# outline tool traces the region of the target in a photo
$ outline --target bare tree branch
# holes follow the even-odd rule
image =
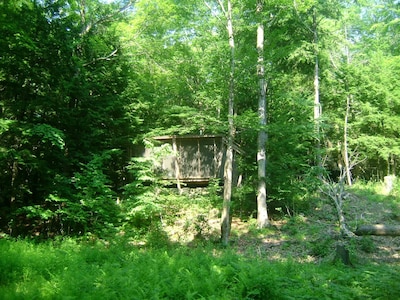
[[[117,15],[124,12],[132,6],[134,2],[134,0],[130,0],[127,4],[115,11],[105,16],[94,22],[89,22],[83,29],[81,33],[82,37],[83,36],[89,33],[92,28],[113,18]],[[83,15],[81,10],[81,15],[85,16],[84,15],[84,12]]]
[[[220,22],[221,20],[221,18],[215,13],[210,5],[207,1],[204,1],[205,5],[207,6],[214,17],[216,17]]]
[[[219,5],[220,5],[221,9],[225,15],[226,17],[227,15],[227,13],[222,2],[222,0],[217,0]]]
[[[116,49],[109,54],[105,56],[93,59],[91,62],[84,63],[83,65],[84,67],[94,63],[98,61],[105,60],[110,60],[111,57],[115,56],[118,51],[118,49]]]
[[[355,234],[347,228],[347,227],[343,211],[343,200],[348,199],[348,194],[345,190],[345,173],[342,167],[341,169],[341,173],[339,178],[339,182],[336,183],[331,180],[326,178],[322,178],[323,186],[320,190],[321,192],[334,202],[338,217],[340,231],[343,236],[351,238],[355,236]]]

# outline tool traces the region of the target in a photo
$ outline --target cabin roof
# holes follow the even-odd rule
[[[153,139],[158,140],[166,140],[175,139],[198,139],[217,138],[224,138],[224,136],[222,135],[166,135],[162,136],[157,136],[153,137]]]
[[[218,134],[208,134],[204,135],[169,135],[157,136],[153,137],[154,140],[161,141],[166,141],[175,139],[179,140],[192,139],[213,139],[217,138],[218,139],[222,139],[223,143],[227,145],[227,140],[225,136],[226,135]],[[234,142],[233,145],[233,150],[240,154],[243,154],[243,151],[238,143]]]

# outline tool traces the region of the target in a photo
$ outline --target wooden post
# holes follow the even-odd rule
[[[174,158],[175,174],[177,185],[177,186],[179,193],[182,193],[182,190],[180,182],[180,171],[178,159],[179,155],[176,142],[176,137],[174,136],[172,140],[172,146],[174,154]]]

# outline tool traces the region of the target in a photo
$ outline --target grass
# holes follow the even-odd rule
[[[265,257],[246,257],[237,253],[232,249],[221,249],[211,244],[196,248],[181,246],[172,246],[160,248],[140,248],[127,244],[122,240],[113,244],[105,244],[100,241],[91,244],[68,239],[62,241],[37,244],[28,240],[14,240],[3,238],[0,242],[0,293],[2,299],[400,299],[400,267],[371,264],[351,268],[330,263],[300,263],[293,260],[271,262]]]
[[[167,194],[162,202],[165,207],[157,217],[158,223],[154,224],[150,222],[144,235],[139,235],[142,231],[127,224],[118,235],[103,240],[93,235],[85,238],[63,238],[38,243],[28,239],[13,239],[4,234],[0,236],[0,299],[208,299],[400,299],[400,268],[398,252],[400,245],[398,238],[380,237],[356,237],[347,243],[354,267],[333,263],[334,253],[339,234],[335,209],[329,201],[317,199],[309,211],[289,218],[285,217],[273,221],[274,227],[258,230],[253,219],[245,222],[234,217],[230,248],[221,248],[218,244],[218,213],[213,202],[205,195],[185,197]],[[361,223],[398,222],[392,217],[400,213],[400,205],[396,194],[387,195],[379,194],[379,185],[355,185],[350,191],[353,195],[346,200],[344,211],[351,230]]]

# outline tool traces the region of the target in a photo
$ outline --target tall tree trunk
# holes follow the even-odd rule
[[[319,79],[319,49],[318,51],[319,45],[318,29],[317,16],[317,11],[314,6],[313,13],[313,21],[312,30],[314,37],[314,42],[313,40],[314,46],[315,65],[314,74],[314,113],[315,133],[317,138],[316,149],[316,166],[322,169],[321,151],[320,128],[321,106],[320,102]]]
[[[230,0],[227,1],[227,8],[226,11],[221,0],[217,0],[224,12],[227,20],[227,27],[229,39],[229,45],[231,53],[230,64],[229,87],[228,112],[228,132],[226,154],[226,159],[224,169],[224,191],[223,206],[221,218],[221,241],[223,245],[228,245],[231,228],[231,219],[230,212],[232,189],[233,167],[233,143],[235,134],[234,119],[234,88],[235,52],[234,34],[233,30],[232,15],[232,8]]]
[[[344,146],[343,153],[345,169],[346,179],[348,185],[351,186],[352,184],[351,173],[351,169],[349,156],[348,145],[348,119],[350,111],[350,105],[352,97],[352,94],[350,93],[348,85],[346,81],[346,94],[347,92],[346,101],[346,106],[344,123],[343,142]],[[350,57],[349,48],[346,44],[346,62],[348,66],[350,63]],[[345,27],[345,36],[347,42],[347,27]]]
[[[258,181],[257,204],[257,224],[259,228],[263,228],[269,225],[266,198],[267,198],[266,179],[266,149],[267,135],[265,127],[267,123],[266,104],[266,85],[265,80],[264,57],[264,28],[262,22],[262,17],[260,17],[260,21],[257,30],[257,40],[258,60],[257,64],[259,85],[259,98],[258,113],[260,128],[258,135],[257,163],[258,165]],[[263,5],[262,1],[258,1],[257,6],[257,13],[261,14],[263,9]]]

